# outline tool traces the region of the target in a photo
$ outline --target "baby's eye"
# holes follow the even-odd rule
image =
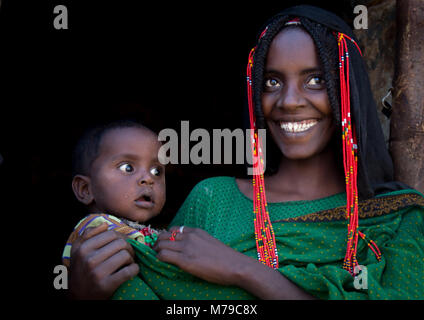
[[[270,78],[265,81],[265,87],[268,88],[277,88],[281,85],[280,84],[276,79]]]
[[[132,165],[127,163],[125,163],[123,164],[118,167],[119,169],[120,170],[126,173],[130,173],[134,171],[134,169]]]
[[[159,176],[161,175],[162,171],[160,168],[155,167],[151,169],[150,172],[152,175]]]

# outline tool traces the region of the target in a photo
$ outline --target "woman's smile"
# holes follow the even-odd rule
[[[288,145],[299,143],[305,143],[311,139],[316,135],[319,134],[321,122],[320,119],[314,118],[310,118],[305,120],[289,121],[286,120],[268,121],[268,125],[270,130],[279,141],[283,142]]]
[[[280,121],[279,123],[280,127],[285,133],[290,134],[295,134],[304,133],[308,131],[318,123],[319,122],[315,119],[308,119],[310,120],[305,120],[292,122]]]

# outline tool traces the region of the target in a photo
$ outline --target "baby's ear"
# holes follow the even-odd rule
[[[72,188],[75,195],[77,199],[81,202],[86,205],[90,205],[93,201],[94,200],[93,195],[91,191],[91,181],[90,177],[82,175],[75,175],[72,181]]]

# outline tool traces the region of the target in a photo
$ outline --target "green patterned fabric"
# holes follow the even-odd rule
[[[377,244],[382,254],[382,259],[379,263],[363,239],[359,241],[357,251],[359,264],[367,268],[361,272],[363,277],[367,273],[366,282],[359,282],[362,287],[356,288],[353,277],[341,267],[346,250],[347,221],[344,216],[344,207],[346,203],[346,194],[342,193],[320,199],[309,201],[292,201],[281,203],[268,203],[269,212],[275,233],[280,265],[279,271],[286,277],[314,296],[323,299],[424,299],[424,196],[415,190],[403,190],[382,195],[359,204],[360,216],[359,229]],[[232,248],[253,258],[257,257],[253,220],[253,202],[239,191],[234,177],[217,177],[204,180],[195,186],[172,222],[171,226],[179,225],[201,228]],[[159,261],[154,250],[135,241],[128,240],[134,247],[140,268],[139,275],[124,284],[115,292],[113,299],[256,299],[252,295],[239,288],[212,284],[184,272],[176,266]]]

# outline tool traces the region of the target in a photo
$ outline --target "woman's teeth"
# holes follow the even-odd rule
[[[304,120],[306,121],[294,122],[280,122],[280,126],[284,131],[292,133],[296,133],[303,132],[309,129],[315,125],[316,125],[318,121],[316,120]]]

